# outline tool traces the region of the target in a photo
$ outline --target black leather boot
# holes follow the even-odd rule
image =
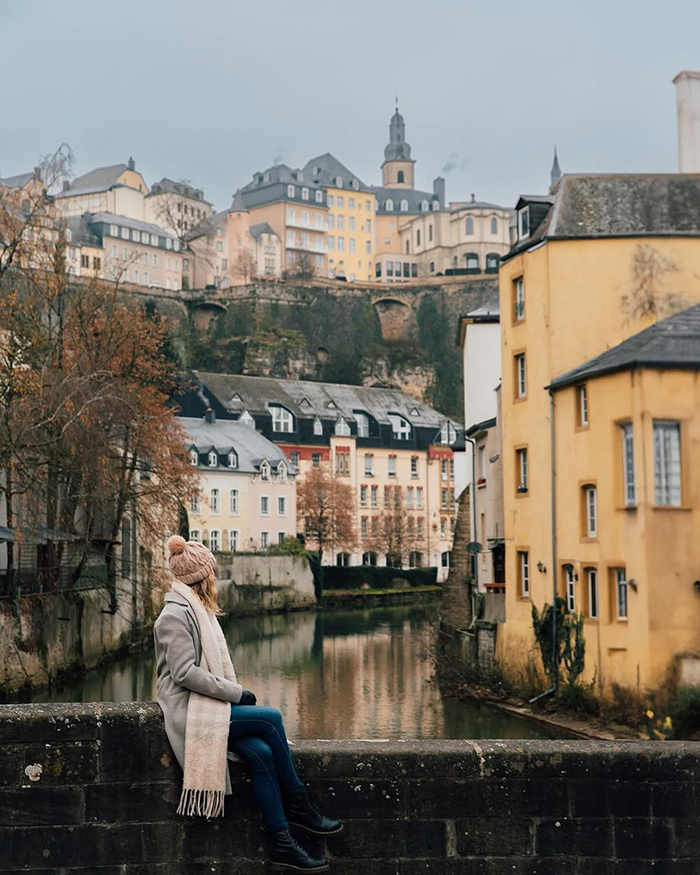
[[[283,871],[290,869],[297,871],[313,873],[327,871],[330,867],[324,859],[311,857],[296,841],[289,830],[277,830],[269,832],[269,855],[272,871]]]
[[[342,831],[343,825],[340,821],[322,814],[316,807],[305,792],[286,795],[284,799],[284,808],[290,825],[300,828],[310,833],[321,836],[334,835]]]

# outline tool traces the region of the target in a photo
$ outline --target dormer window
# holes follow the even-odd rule
[[[410,413],[411,416],[415,417],[419,416],[419,412],[417,408],[416,407],[412,407],[414,408],[411,408]]]
[[[440,206],[440,202],[436,200],[432,202],[432,210],[435,211],[439,210]]]
[[[272,427],[274,432],[292,432],[295,430],[293,414],[286,408],[280,405],[274,404],[270,404],[269,409],[272,416]]]
[[[336,421],[335,428],[335,436],[350,436],[350,428],[346,420],[342,416]]]
[[[527,206],[518,211],[518,233],[519,239],[523,239],[529,236],[530,231],[529,216],[529,208]]]
[[[295,186],[293,185],[288,185],[287,188],[287,196],[291,198],[295,198]]]
[[[407,211],[408,209],[408,202],[406,199],[402,199],[400,203],[400,210],[403,211]]]
[[[255,420],[247,410],[244,410],[240,417],[238,421],[243,423],[251,428],[255,428]]]
[[[429,210],[429,205],[427,200],[423,200],[421,203],[421,211],[426,212]]]
[[[211,450],[208,455],[208,463],[209,467],[217,467],[218,463],[218,456],[215,450]]]
[[[198,453],[196,449],[192,448],[189,453],[190,461],[191,465],[197,466],[199,462]]]
[[[359,183],[357,179],[353,179],[352,182],[352,188],[357,191],[359,190]]]
[[[336,409],[336,405],[334,401],[330,400],[326,405],[328,409]]]
[[[336,176],[335,181],[336,188],[343,188],[343,181],[342,176]]]
[[[302,200],[308,201],[309,199],[309,189],[305,187],[304,186],[301,190],[301,194]]]
[[[355,417],[357,425],[357,436],[363,438],[368,438],[370,435],[370,428],[369,417],[366,413],[356,412]]]
[[[411,425],[403,416],[396,414],[387,414],[391,424],[393,437],[402,440],[408,440],[411,435]]]
[[[323,436],[323,426],[319,416],[314,419],[313,431],[315,436]]]
[[[318,204],[323,202],[323,193],[320,189],[315,191],[315,200]]]
[[[394,209],[394,204],[392,199],[388,199],[385,203],[385,210],[388,211],[393,211]]]
[[[260,479],[263,481],[268,481],[270,478],[270,465],[265,459],[260,466]]]
[[[447,420],[441,427],[440,436],[440,443],[444,445],[450,446],[456,441],[456,430],[452,424]]]
[[[287,465],[282,461],[277,464],[277,472],[278,480],[282,482],[286,482],[287,470]]]
[[[228,467],[233,469],[237,468],[237,457],[235,451],[229,451],[227,459]]]

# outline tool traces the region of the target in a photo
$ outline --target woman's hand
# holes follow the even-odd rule
[[[241,697],[238,703],[239,705],[248,706],[252,706],[256,705],[257,699],[255,695],[250,691],[244,688]]]

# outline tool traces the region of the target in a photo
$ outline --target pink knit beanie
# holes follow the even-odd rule
[[[192,585],[206,578],[212,570],[216,569],[216,561],[214,556],[208,548],[199,542],[189,541],[178,535],[174,535],[167,542],[168,555],[170,570],[176,579],[187,585]]]

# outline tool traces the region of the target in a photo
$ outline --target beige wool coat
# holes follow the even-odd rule
[[[235,704],[240,701],[243,689],[241,685],[214,674],[200,667],[201,655],[201,639],[195,614],[185,598],[175,592],[168,592],[165,597],[165,603],[154,627],[155,654],[157,676],[156,699],[163,712],[166,734],[178,762],[184,772],[184,758],[188,700],[190,690]],[[226,795],[232,793],[229,773],[226,769]],[[228,752],[229,759],[240,760],[235,754]]]

